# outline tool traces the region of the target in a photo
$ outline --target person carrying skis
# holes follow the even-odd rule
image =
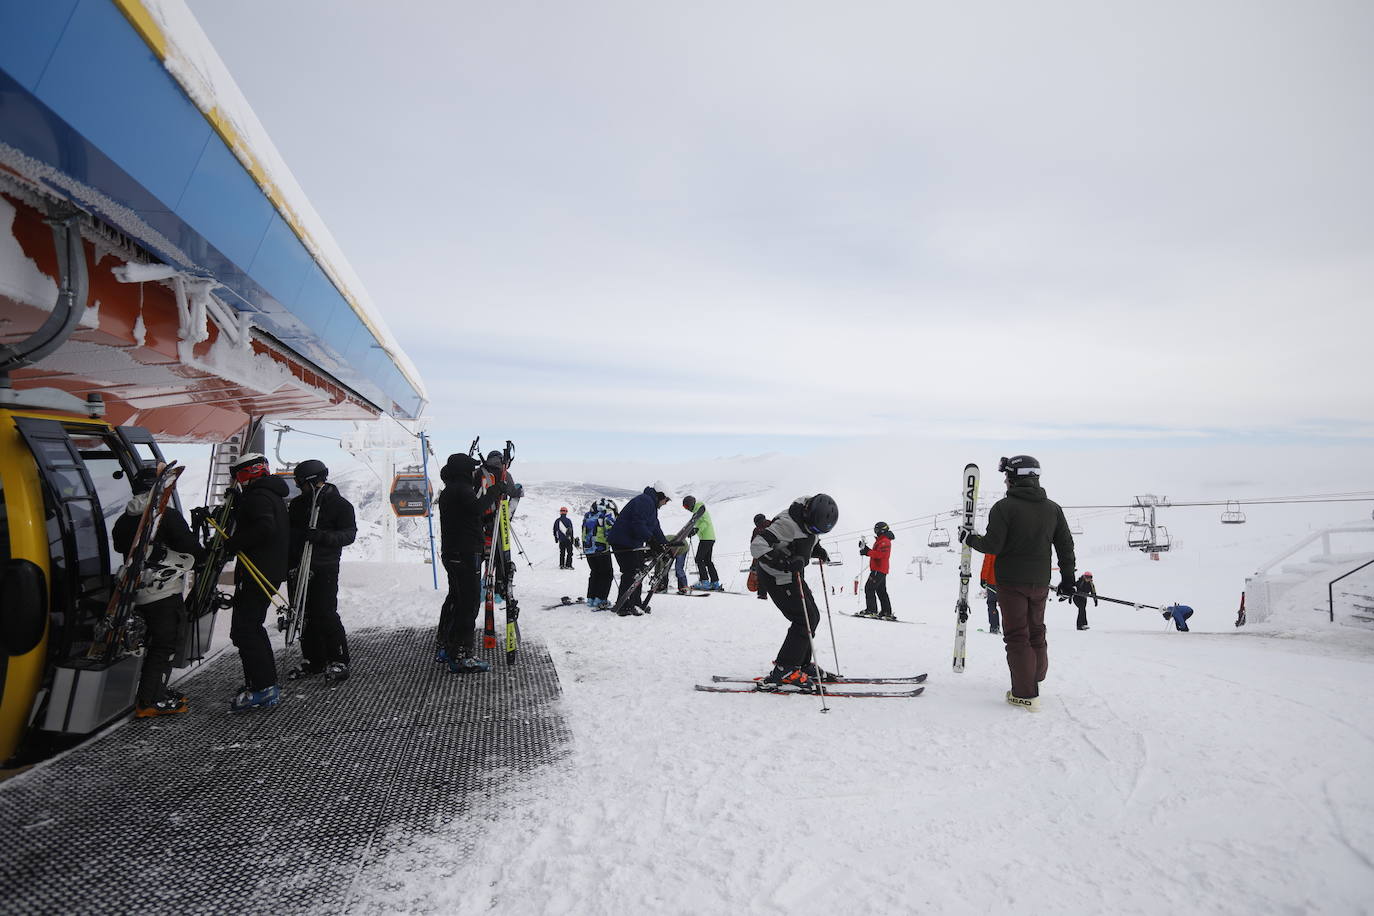
[[[1164,609],[1163,614],[1163,619],[1168,620],[1172,619],[1178,631],[1183,632],[1189,632],[1189,627],[1187,622],[1195,612],[1190,606],[1176,605],[1172,605]]]
[[[607,541],[615,553],[620,572],[620,578],[616,603],[618,616],[640,616],[646,608],[641,596],[642,578],[640,574],[649,558],[646,553],[656,556],[669,548],[658,518],[658,512],[668,501],[668,496],[653,486],[648,486],[641,493],[630,500],[616,519],[607,537]]]
[[[485,548],[483,518],[500,498],[508,493],[510,484],[495,479],[479,497],[475,476],[480,463],[468,454],[456,453],[449,456],[440,474],[444,487],[439,496],[441,560],[448,578],[448,592],[441,610],[436,661],[446,663],[451,673],[462,674],[485,672],[491,666],[474,655],[476,626],[481,604],[481,572]]]
[[[141,718],[182,713],[188,710],[188,698],[168,687],[177,645],[179,624],[185,613],[183,594],[187,573],[207,555],[173,501],[168,501],[159,523],[134,594],[135,610],[146,623],[145,655],[136,695],[134,716]],[[163,468],[145,465],[130,481],[132,497],[111,530],[112,545],[118,553],[129,554],[152,490]]]
[[[568,517],[568,507],[560,507],[558,518],[553,522],[553,534],[555,542],[559,549],[559,569],[573,569],[573,551],[575,540],[573,524]]]
[[[980,587],[984,588],[986,599],[990,634],[1000,634],[1000,623],[998,611],[995,566],[996,554],[984,554],[980,575]]]
[[[980,535],[960,529],[959,539],[978,551],[996,555],[994,567],[1011,688],[1006,694],[1007,703],[1033,711],[1039,710],[1039,685],[1048,672],[1048,655],[1044,617],[1051,573],[1051,546],[1057,556],[1062,579],[1056,591],[1062,596],[1073,595],[1076,563],[1072,536],[1060,505],[1050,500],[1040,484],[1040,463],[1026,454],[1001,459],[999,469],[1005,476],[1007,495],[994,504],[989,514],[986,533]]]
[[[607,536],[616,519],[617,507],[611,499],[604,498],[594,501],[583,518],[581,539],[583,552],[589,568],[589,576],[586,594],[586,604],[593,611],[611,607],[608,598],[613,577],[611,549],[607,541]]]
[[[264,625],[272,599],[286,576],[288,566],[289,526],[285,498],[290,492],[286,482],[271,474],[267,458],[260,453],[248,453],[231,466],[234,484],[241,491],[233,505],[233,532],[225,546],[226,555],[240,558],[235,566],[230,639],[239,650],[244,676],[244,685],[230,703],[231,712],[239,712],[276,706],[281,700],[277,669],[271,643]],[[256,569],[259,575],[250,574],[244,558]]]
[[[838,506],[828,494],[800,497],[755,536],[751,544],[751,555],[758,563],[760,579],[769,578],[769,596],[790,625],[770,672],[757,682],[758,689],[773,692],[784,690],[810,691],[816,689],[815,681],[826,676],[813,662],[811,647],[820,614],[812,593],[804,580],[804,572],[813,557],[828,563],[829,557],[817,537],[832,530],[838,520]]]
[[[1099,606],[1097,595],[1091,572],[1085,572],[1075,583],[1075,592],[1072,597],[1072,602],[1077,608],[1077,630],[1082,631],[1089,629],[1086,611],[1087,601],[1090,596],[1095,607]]]
[[[500,450],[491,450],[480,466],[481,470],[476,478],[477,494],[481,495],[500,484],[503,493],[511,498],[510,513],[513,519],[518,501],[523,495],[523,487],[515,481],[505,464],[505,454]],[[496,560],[492,578],[498,600],[504,599],[517,568],[508,550],[498,549],[495,552]],[[493,542],[498,538],[498,503],[493,503],[486,508],[482,517],[484,534],[484,556],[491,555]]]
[[[718,591],[724,590],[712,558],[713,550],[716,540],[715,530],[709,513],[704,503],[698,501],[694,496],[689,495],[683,498],[683,508],[692,513],[693,528],[698,539],[698,546],[695,557],[700,579],[692,588],[697,590]]]
[[[288,505],[290,532],[290,565],[296,587],[308,582],[299,640],[303,662],[287,672],[287,680],[297,680],[323,673],[327,680],[340,681],[348,679],[351,663],[346,631],[338,612],[337,594],[342,549],[356,541],[357,529],[354,507],[328,479],[329,469],[319,459],[307,459],[296,466],[292,475],[301,491]],[[300,569],[306,543],[312,544],[308,569]]]
[[[892,611],[886,583],[889,571],[891,544],[895,536],[886,522],[879,522],[874,525],[875,542],[871,548],[861,543],[859,553],[869,558],[870,571],[864,587],[866,603],[865,609],[855,615],[895,621],[897,619]]]
[[[768,577],[760,572],[757,560],[751,560],[750,577],[755,585],[756,597],[760,600],[768,600],[767,588]],[[760,532],[768,527],[771,521],[763,513],[758,513],[753,518],[754,528],[751,534],[751,541],[758,536]]]

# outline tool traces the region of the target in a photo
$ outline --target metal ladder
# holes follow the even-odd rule
[[[212,446],[211,464],[207,480],[207,486],[204,505],[212,508],[222,504],[224,495],[233,482],[233,477],[230,469],[245,452],[251,450],[246,444],[251,442],[254,436],[260,435],[262,417],[254,417],[238,432],[229,437],[225,442]]]

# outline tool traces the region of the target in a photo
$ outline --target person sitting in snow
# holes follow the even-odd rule
[[[790,625],[785,638],[776,655],[772,671],[757,682],[757,689],[776,692],[782,690],[810,691],[816,689],[816,681],[828,676],[814,664],[811,647],[820,616],[814,597],[804,579],[804,572],[813,557],[827,563],[830,558],[817,537],[832,530],[838,520],[838,508],[833,498],[822,492],[809,497],[800,497],[756,536],[751,544],[751,554],[758,563],[760,578],[769,578],[768,593]]]
[[[891,545],[895,536],[886,522],[879,522],[874,525],[875,542],[871,548],[861,543],[859,554],[869,557],[870,571],[864,587],[866,603],[865,609],[856,615],[894,621],[897,619],[892,611],[886,583],[889,569]]]
[[[1185,632],[1189,632],[1189,627],[1187,622],[1194,612],[1191,607],[1180,605],[1172,605],[1163,610],[1163,619],[1168,620],[1172,619],[1178,631]]]

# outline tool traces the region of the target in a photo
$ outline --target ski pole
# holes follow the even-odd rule
[[[1129,601],[1098,595],[1095,597],[1100,601],[1105,601],[1138,609],[1150,609],[1163,611],[1162,607]],[[1067,600],[1067,596],[1062,596],[1060,600]]]
[[[817,673],[816,681],[817,689],[821,699],[821,713],[829,713],[823,678],[820,674],[819,666],[815,662],[816,656],[814,648],[814,640],[806,600],[804,582],[801,572],[795,572],[794,577],[798,600],[801,608],[804,628],[806,633],[813,667]]]
[[[832,641],[832,651],[835,659],[836,675],[840,673],[838,669],[841,667],[839,663],[837,648],[833,626],[833,619],[828,598],[829,593],[824,570],[825,563],[820,563],[820,574],[822,579],[823,593],[825,604],[827,617],[827,621]]]
[[[291,611],[289,605],[284,603],[278,604],[281,599],[272,588],[269,580],[243,552],[237,552],[236,557],[250,577],[262,590],[272,604],[279,610]],[[219,531],[221,535],[227,537],[223,531],[213,519],[208,519],[213,526]]]
[[[513,539],[519,554],[526,559],[527,564],[533,569],[533,565],[524,550],[518,537],[518,535],[513,528],[510,528],[510,533]]]

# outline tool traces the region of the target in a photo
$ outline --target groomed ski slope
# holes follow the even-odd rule
[[[824,716],[817,698],[707,695],[691,688],[713,674],[764,673],[785,624],[770,602],[726,594],[695,601],[659,595],[652,616],[623,619],[577,607],[540,610],[561,595],[583,595],[586,565],[560,572],[550,547],[529,546],[539,569],[521,568],[524,632],[546,641],[559,668],[575,748],[569,765],[492,803],[481,846],[465,857],[445,832],[415,837],[382,884],[358,887],[354,902],[358,912],[721,913],[943,912],[1172,913],[1366,912],[1374,895],[1374,722],[1368,713],[1374,633],[1353,628],[1232,627],[1234,608],[1200,610],[1190,635],[1174,633],[1153,611],[1091,606],[1092,630],[1078,633],[1069,604],[1051,605],[1050,666],[1040,715],[1004,704],[1007,679],[1000,638],[973,628],[986,625],[981,600],[973,602],[966,674],[950,673],[956,561],[891,580],[896,613],[925,625],[900,626],[833,615],[842,671],[852,674],[931,673],[924,696],[913,699],[835,699]],[[441,599],[423,566],[345,563],[340,604],[352,625],[435,621]],[[1173,556],[1175,586],[1208,575],[1202,557]],[[833,584],[852,590],[853,565],[826,570]],[[830,637],[824,621],[817,636],[822,663],[830,662]],[[862,599],[833,597],[832,608],[854,610]]]

